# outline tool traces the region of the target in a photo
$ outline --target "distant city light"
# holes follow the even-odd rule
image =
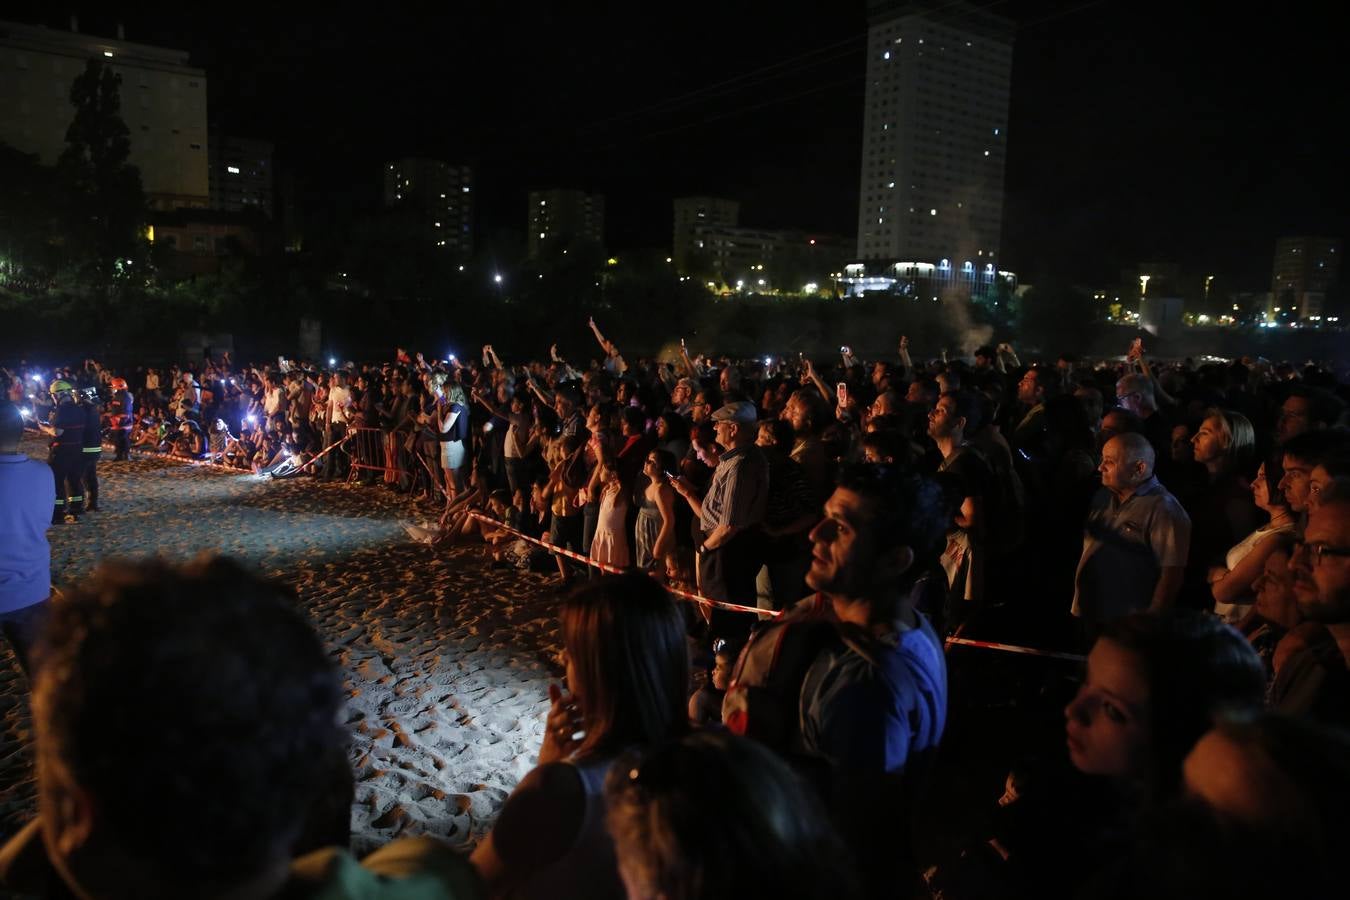
[[[337,362],[335,358],[329,358],[329,363],[330,367],[335,367]]]
[[[240,174],[240,169],[235,166],[227,166],[227,172],[231,174]]]
[[[610,266],[616,266],[618,263],[618,259],[615,257],[611,257],[607,259],[607,264]]]
[[[111,51],[103,50],[103,55],[108,58],[112,58],[115,54]]]
[[[757,284],[762,287],[765,286],[766,283],[764,279],[758,279]]]
[[[465,268],[466,267],[462,264],[458,266],[458,271],[463,272]]]
[[[933,209],[930,209],[930,214],[931,216],[935,216],[937,215],[937,211],[935,208],[931,208]]]
[[[665,260],[666,263],[670,263],[672,262],[672,258],[670,257],[666,257]]]
[[[809,241],[809,244],[813,246],[816,244],[816,240],[812,237]]]
[[[503,280],[503,276],[500,274],[495,274],[494,279],[495,283],[500,284]]]
[[[814,282],[810,282],[805,284],[803,289],[805,293],[815,293],[818,289],[818,284]]]

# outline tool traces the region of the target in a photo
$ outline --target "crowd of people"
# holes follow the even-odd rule
[[[188,455],[274,471],[279,461],[321,477],[379,483],[441,509],[440,541],[480,541],[495,564],[555,570],[564,599],[565,687],[555,688],[539,763],[506,802],[496,826],[464,866],[426,844],[387,847],[365,868],[307,835],[328,835],[350,773],[311,761],[337,757],[327,666],[287,648],[317,643],[279,599],[285,592],[222,561],[183,569],[109,570],[50,610],[54,624],[36,646],[34,680],[45,855],[66,880],[99,897],[122,853],[135,853],[136,877],[168,893],[273,896],[298,878],[444,875],[445,890],[500,896],[1191,896],[1265,896],[1331,890],[1350,820],[1338,799],[1350,785],[1350,460],[1344,387],[1329,370],[1252,360],[1153,363],[1137,340],[1120,360],[1024,365],[1010,345],[978,348],[970,360],[914,360],[903,337],[894,358],[865,363],[846,349],[829,365],[800,356],[741,361],[680,353],[675,360],[629,359],[590,321],[601,354],[575,367],[559,355],[508,367],[489,344],[476,361],[433,360],[399,350],[387,363],[236,367],[228,358],[192,369],[108,371],[90,360],[77,370],[7,372],[16,403],[54,396],[47,427],[59,445],[66,403],[107,404],[103,428],[129,428],[126,445],[188,433]],[[1060,754],[1033,762],[1010,759],[1005,792],[979,830],[937,856],[914,851],[951,704],[944,639],[965,636],[1087,653],[1083,684],[1064,711]],[[200,718],[182,717],[156,755],[133,759],[102,730],[128,684],[174,664],[196,674],[215,656],[232,662],[226,675],[175,676],[175,702],[204,708]],[[247,865],[226,837],[199,849],[138,819],[151,768],[197,798],[198,835],[263,820]],[[10,642],[27,653],[49,572],[11,579],[0,547],[0,598],[16,583],[24,597],[0,608]],[[0,477],[18,483],[20,418],[14,404],[0,411]],[[309,772],[294,788],[236,810],[237,797],[292,766]],[[130,660],[97,648],[153,620],[149,658]],[[594,579],[583,564],[524,542],[526,535],[629,573]],[[36,547],[38,522],[7,504],[0,526]],[[762,615],[678,602],[662,585],[762,611]],[[192,643],[198,628],[232,636],[232,615],[253,647]],[[270,655],[247,623],[262,616],[279,629]],[[225,620],[206,622],[196,608],[219,592]],[[52,451],[60,504],[75,501]],[[218,691],[237,694],[223,719],[212,711]],[[164,609],[187,591],[199,602],[188,611]],[[243,653],[269,656],[252,672]],[[216,764],[230,777],[197,777]]]

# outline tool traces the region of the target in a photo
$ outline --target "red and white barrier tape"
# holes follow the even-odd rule
[[[1079,662],[1085,661],[1086,657],[1082,655],[1051,651],[993,642],[975,640],[950,636],[945,642],[947,646],[957,645],[1035,656]]]
[[[468,511],[471,517],[508,532],[551,553],[570,558],[609,574],[624,574],[625,569],[595,561],[582,554],[561,548],[539,539],[531,537],[492,518],[476,511]],[[708,607],[738,612],[774,617],[780,615],[780,611],[762,609],[715,600],[696,594],[668,586],[664,588],[674,596]]]

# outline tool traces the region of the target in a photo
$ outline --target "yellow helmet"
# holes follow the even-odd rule
[[[74,387],[68,381],[62,380],[54,380],[49,387],[49,392],[54,398],[63,393],[74,393]]]

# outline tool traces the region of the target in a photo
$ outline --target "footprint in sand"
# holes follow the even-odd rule
[[[396,834],[405,827],[410,818],[408,813],[400,804],[396,804],[370,823],[373,827],[381,829],[394,828]]]

